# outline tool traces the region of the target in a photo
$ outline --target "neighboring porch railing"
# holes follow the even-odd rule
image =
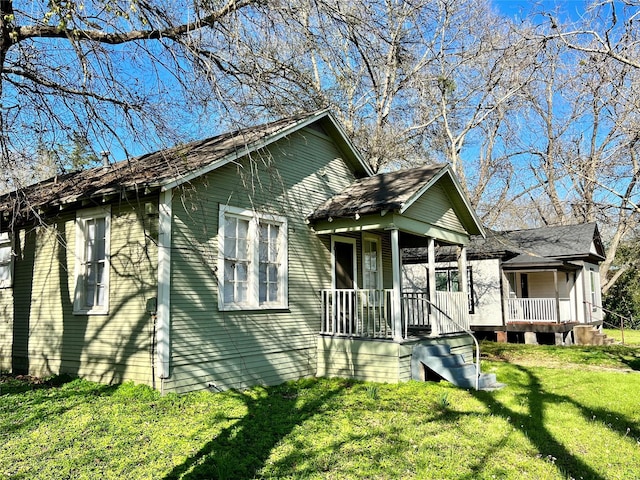
[[[544,322],[561,323],[574,321],[571,308],[571,302],[569,298],[561,298],[558,305],[555,298],[511,298],[507,300],[508,316],[508,321],[519,321],[535,323],[536,322]]]
[[[321,291],[322,324],[320,333],[332,335],[387,339],[394,338],[407,338],[409,328],[430,329],[432,335],[457,333],[469,330],[468,298],[464,292],[437,292],[435,302],[430,302],[426,293],[408,293],[401,296],[402,332],[396,332],[393,316],[394,308],[394,297],[391,289],[379,290],[327,289]],[[438,308],[429,308],[430,304]]]

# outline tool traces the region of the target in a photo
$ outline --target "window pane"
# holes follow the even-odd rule
[[[236,258],[236,233],[237,223],[236,218],[232,217],[225,217],[224,238],[224,254],[225,258]]]
[[[269,249],[268,226],[264,224],[260,224],[259,233],[259,261],[264,262],[268,261],[269,255],[268,251]]]
[[[276,302],[278,299],[278,284],[277,282],[273,282],[269,284],[269,301],[272,302]]]
[[[448,291],[448,276],[446,271],[436,271],[436,290],[439,291]]]
[[[88,308],[94,306],[95,293],[96,281],[96,272],[95,268],[93,264],[88,264],[87,266],[85,286],[85,304]]]
[[[450,287],[450,291],[454,292],[458,292],[460,291],[459,280],[458,271],[450,271],[450,279],[451,283]]]
[[[96,257],[97,260],[105,260],[105,248],[106,244],[105,239],[105,218],[100,219],[96,220],[96,237],[95,241]]]
[[[241,303],[247,301],[248,285],[248,269],[246,264],[242,263],[235,263],[235,273],[236,287],[235,291],[236,295],[235,301]]]
[[[259,258],[258,299],[260,303],[269,302],[274,302],[278,300],[278,248],[279,226],[274,224],[266,223],[261,223],[259,227]]]
[[[91,262],[94,258],[94,254],[95,248],[94,250],[95,236],[95,220],[87,220],[86,225],[86,255],[85,262]]]
[[[98,286],[97,297],[97,305],[105,305],[105,300],[106,286],[104,285],[100,285]]]
[[[278,252],[278,243],[279,227],[275,225],[270,225],[269,231],[270,235],[269,242],[270,246],[269,251],[269,260],[273,262],[277,262]]]
[[[233,262],[229,261],[224,261],[224,303],[232,303],[234,300],[234,289],[235,287]]]
[[[9,245],[4,245],[0,246],[0,264],[6,264],[10,263],[11,259],[11,246]]]
[[[266,264],[262,263],[259,266],[259,302],[262,303],[267,301],[267,268]]]
[[[370,239],[365,239],[364,242],[363,265],[363,279],[364,283],[363,287],[366,289],[375,289],[379,288],[379,276],[377,260],[378,258],[378,242]]]
[[[269,265],[268,274],[269,272],[269,281],[272,282],[277,282],[278,278],[278,266],[275,264],[271,264],[273,265]]]
[[[240,259],[247,259],[248,248],[248,235],[249,221],[241,219],[237,219],[237,257]]]

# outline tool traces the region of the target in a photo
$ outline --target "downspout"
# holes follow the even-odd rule
[[[172,197],[173,189],[160,192],[159,205],[158,265],[157,273],[158,277],[157,336],[156,350],[157,354],[157,369],[160,380],[160,391],[164,394],[164,380],[170,377],[170,359],[171,355],[170,326],[171,254],[171,245]]]

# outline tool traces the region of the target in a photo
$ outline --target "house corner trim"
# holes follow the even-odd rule
[[[172,189],[161,192],[159,202],[159,225],[158,248],[158,295],[157,318],[157,335],[156,344],[158,375],[162,380],[170,377],[170,300],[171,280],[172,206]]]

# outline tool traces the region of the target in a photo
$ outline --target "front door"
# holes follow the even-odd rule
[[[355,239],[342,239],[334,238],[333,245],[334,271],[334,284],[336,289],[355,289]]]
[[[521,298],[529,298],[528,278],[528,274],[524,273],[523,272],[520,276]]]
[[[356,243],[355,239],[344,237],[332,237],[333,282],[335,290],[333,307],[335,318],[337,322],[336,331],[340,334],[352,335],[357,334],[355,318],[356,316],[356,290],[357,286],[356,277],[356,260],[355,256],[356,248]]]

